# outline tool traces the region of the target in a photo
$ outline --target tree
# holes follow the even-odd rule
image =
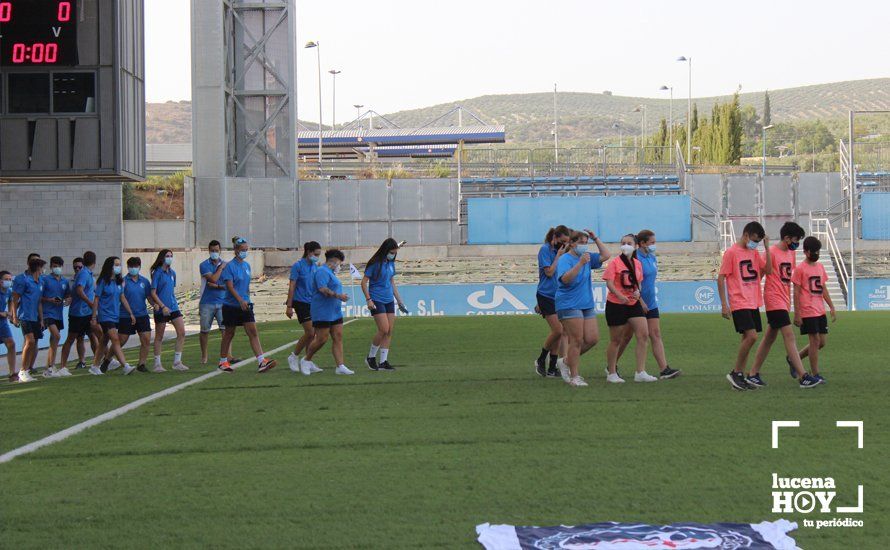
[[[771,124],[771,113],[770,100],[769,96],[768,91],[765,91],[764,98],[763,117],[763,121],[762,126],[767,126]]]
[[[698,128],[699,122],[699,118],[697,106],[697,103],[694,103],[692,112],[691,131],[694,136]]]

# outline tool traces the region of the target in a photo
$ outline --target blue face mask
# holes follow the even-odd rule
[[[2,288],[7,290],[12,287],[13,281],[11,280],[3,280],[2,283]]]
[[[113,273],[116,275],[120,275],[122,271],[122,267],[119,265],[115,265],[117,266],[113,266]]]
[[[750,250],[755,250],[758,248],[759,242],[756,242],[752,240],[749,240],[747,244],[747,248]]]
[[[60,267],[53,267],[52,270],[53,275],[60,276],[62,273],[62,268]]]
[[[577,254],[581,255],[587,253],[589,248],[589,245],[585,244],[576,244],[575,246],[575,250]]]
[[[654,244],[648,246],[648,252],[651,254],[656,252],[657,246]]]
[[[792,242],[788,244],[788,246],[789,250],[794,251],[796,251],[799,247],[800,243],[798,242]]]
[[[243,260],[247,258],[248,256],[248,251],[239,251],[238,253],[238,257]]]
[[[171,256],[169,257],[165,257],[164,263],[168,266],[172,265],[173,261],[174,258]]]
[[[211,252],[210,255],[210,259],[214,261],[217,261],[220,257],[220,253],[218,252]]]
[[[320,257],[319,256],[311,255],[309,258],[310,262],[317,265],[320,261]]]
[[[387,260],[391,261],[395,259],[396,255],[395,253],[390,253],[388,254],[387,255]]]
[[[139,275],[140,269],[141,268],[136,267],[132,267],[128,269],[128,271],[129,275],[134,276],[135,276]]]

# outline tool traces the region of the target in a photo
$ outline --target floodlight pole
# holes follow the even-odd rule
[[[856,213],[856,171],[854,157],[854,118],[856,111],[851,110],[849,114],[849,149],[850,191],[850,248],[851,270],[848,302],[851,311],[856,311],[856,270],[855,247],[856,229],[855,231]]]
[[[676,61],[687,62],[688,64],[688,101],[687,124],[687,157],[691,158],[691,145],[692,133],[691,129],[692,115],[692,58],[690,57],[681,56]]]
[[[336,129],[336,76],[343,71],[332,69],[328,71],[332,76],[332,131]]]
[[[322,174],[322,96],[322,80],[321,71],[320,48],[320,43],[316,41],[310,41],[305,45],[305,49],[315,48],[317,52],[318,91],[319,111],[318,134],[318,163],[319,175]]]
[[[553,110],[554,118],[553,127],[554,143],[555,163],[558,164],[559,160],[559,155],[558,150],[559,146],[558,135],[558,123],[557,90],[557,85],[558,84],[554,83],[553,102]]]

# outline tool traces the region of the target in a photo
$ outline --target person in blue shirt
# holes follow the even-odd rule
[[[387,238],[367,263],[361,285],[367,304],[377,326],[377,332],[373,337],[366,363],[371,370],[395,371],[388,361],[388,357],[396,314],[395,313],[396,302],[400,311],[407,313],[394,281],[396,273],[395,262],[399,247],[398,243],[392,238]],[[377,360],[378,350],[380,355],[379,364]]]
[[[660,329],[660,317],[656,289],[656,281],[658,270],[658,265],[656,255],[656,237],[653,231],[644,229],[635,236],[639,246],[633,256],[642,264],[643,276],[640,291],[641,297],[649,309],[646,314],[650,344],[659,369],[659,379],[670,379],[679,375],[682,371],[671,368],[667,361],[662,337]],[[631,340],[634,334],[632,327],[627,324],[618,353],[619,360]]]
[[[172,323],[176,333],[176,338],[173,364],[172,369],[179,371],[189,371],[188,367],[182,363],[182,353],[185,341],[185,327],[183,318],[175,296],[175,289],[177,282],[176,273],[172,268],[174,258],[172,250],[163,249],[158,254],[150,269],[151,279],[151,300],[154,305],[155,336],[154,343],[154,363],[153,372],[161,373],[166,371],[161,362],[162,345],[167,323]]]
[[[16,371],[16,346],[12,336],[9,319],[11,318],[11,308],[13,277],[9,271],[0,271],[0,343],[6,346],[7,351],[6,356],[8,365],[9,381],[17,380],[18,375]]]
[[[557,287],[555,297],[557,314],[567,338],[566,358],[558,361],[557,365],[563,380],[574,386],[588,386],[579,373],[580,357],[595,345],[599,339],[599,332],[592,289],[591,270],[600,268],[610,255],[602,241],[595,234],[576,231],[570,236],[571,251],[561,257],[557,265]],[[591,239],[596,245],[599,252],[589,253],[589,243]]]
[[[151,343],[151,328],[150,319],[146,302],[150,303],[151,282],[141,274],[141,259],[137,257],[130,257],[127,261],[127,274],[122,280],[122,294],[130,308],[130,313],[121,308],[118,320],[117,329],[118,338],[121,349],[125,346],[131,336],[138,335],[140,343],[139,358],[136,369],[140,372],[148,372],[146,364]],[[112,370],[120,366],[119,362],[113,355],[113,350],[109,349],[103,366]]]
[[[569,244],[571,230],[563,224],[550,229],[545,237],[545,241],[539,250],[537,259],[539,280],[536,293],[537,311],[549,325],[550,332],[544,342],[539,356],[535,361],[535,370],[538,375],[554,377],[560,376],[556,365],[559,357],[565,354],[562,325],[556,316],[555,297],[557,285],[556,276],[556,270],[559,259],[571,249]],[[548,353],[550,357],[549,370],[546,364]]]
[[[43,373],[44,377],[63,377],[72,375],[66,367],[54,368],[56,355],[60,341],[60,333],[64,330],[63,309],[66,302],[70,297],[70,282],[62,274],[64,260],[58,256],[53,256],[50,260],[50,274],[42,276],[43,288],[42,300],[43,304],[44,322],[46,328],[50,334],[50,340],[47,355],[46,367]]]
[[[31,374],[36,359],[39,341],[43,336],[44,325],[42,300],[43,286],[40,274],[47,263],[36,254],[32,253],[28,258],[28,270],[15,277],[13,281],[12,292],[14,319],[14,324],[20,328],[24,338],[24,343],[22,353],[22,367],[17,378],[21,382],[29,382],[34,380]]]
[[[313,288],[314,292],[311,302],[311,309],[312,321],[317,334],[309,346],[305,357],[300,363],[309,363],[309,366],[317,368],[312,360],[316,353],[324,346],[328,339],[332,338],[332,354],[337,365],[335,373],[342,375],[351,375],[355,373],[344,364],[343,347],[343,318],[341,304],[348,300],[338,276],[342,263],[345,259],[343,252],[337,249],[330,249],[325,252],[326,263],[318,269],[314,278]]]
[[[218,280],[226,287],[226,294],[223,299],[223,321],[224,329],[221,341],[219,369],[225,372],[234,372],[234,366],[229,362],[227,354],[230,353],[232,343],[237,327],[242,326],[247,335],[258,364],[257,373],[264,373],[276,366],[276,360],[265,357],[258,334],[250,295],[251,267],[247,260],[249,253],[249,244],[246,239],[237,236],[232,239],[236,257],[227,263]]]
[[[199,268],[202,285],[199,307],[200,331],[199,338],[201,350],[201,363],[206,365],[209,359],[208,350],[209,334],[215,320],[220,331],[224,330],[222,311],[223,299],[226,293],[225,287],[219,283],[219,278],[226,264],[221,258],[221,243],[217,240],[212,240],[208,245],[209,257],[200,263]],[[232,355],[230,349],[227,355],[230,363],[239,362]]]
[[[92,270],[96,262],[96,254],[90,250],[83,253],[81,269],[77,269],[78,261],[74,260],[75,276],[71,286],[71,300],[68,319],[68,334],[62,348],[60,366],[66,369],[71,346],[76,343],[80,361],[78,369],[84,360],[84,354],[81,350],[83,336],[89,336],[95,354],[101,331],[97,325],[93,323],[93,312],[95,304],[95,283]]]
[[[130,318],[131,323],[135,325],[135,317],[123,292],[122,264],[119,257],[108,257],[104,262],[96,283],[96,291],[94,314],[93,320],[98,323],[102,332],[94,358],[94,363],[89,371],[91,375],[104,375],[106,371],[115,369],[103,363],[107,349],[111,349],[113,356],[118,360],[118,366],[123,365],[123,375],[129,375],[137,369],[127,363],[118,338],[118,325],[121,315],[124,311]]]
[[[298,323],[303,327],[303,333],[297,342],[293,351],[288,357],[289,369],[294,372],[300,371],[305,375],[313,374],[308,364],[301,365],[300,356],[301,352],[306,349],[315,336],[311,315],[311,302],[313,294],[313,281],[320,262],[322,250],[320,243],[313,241],[304,243],[302,258],[292,265],[289,278],[289,283],[285,314],[290,320],[296,311]]]

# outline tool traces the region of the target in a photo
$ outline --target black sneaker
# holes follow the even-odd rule
[[[136,368],[137,371],[140,372],[148,372],[148,370],[145,364],[139,364]]]
[[[797,379],[797,373],[790,359],[790,356],[786,356],[786,361],[789,367],[789,372],[791,377],[795,379]]]
[[[733,388],[740,391],[744,391],[749,389],[749,384],[745,380],[744,374],[733,371],[726,375],[727,380],[728,380]]]
[[[539,376],[543,377],[547,377],[547,372],[545,368],[545,363],[539,359],[536,359],[534,364],[535,366],[535,371]]]
[[[659,379],[670,379],[675,377],[682,373],[680,370],[673,369],[667,365],[664,370],[659,373]]]
[[[273,359],[266,359],[258,366],[257,373],[265,373],[273,368],[277,365],[277,361]]]
[[[83,369],[87,368],[85,363],[83,362],[78,362],[76,366],[75,365],[75,369]]]
[[[366,363],[371,371],[378,371],[380,367],[377,362],[376,357],[367,357],[366,359]]]
[[[385,371],[392,371],[396,370],[387,360],[380,363],[378,366],[379,369]]]
[[[110,364],[110,360],[108,359],[104,359],[101,364],[100,369],[102,373],[106,373]]]
[[[799,384],[800,388],[805,389],[811,388],[816,386],[822,383],[823,381],[819,379],[808,374],[807,374],[800,380]]]
[[[755,375],[746,377],[746,382],[751,385],[759,388],[761,387],[765,387],[766,383],[762,379],[759,374]]]
[[[561,377],[561,375],[558,369],[554,366],[547,369],[546,376],[549,378],[557,378]]]
[[[820,375],[815,375],[814,378],[819,381],[820,384],[824,384],[827,383],[825,379]]]

